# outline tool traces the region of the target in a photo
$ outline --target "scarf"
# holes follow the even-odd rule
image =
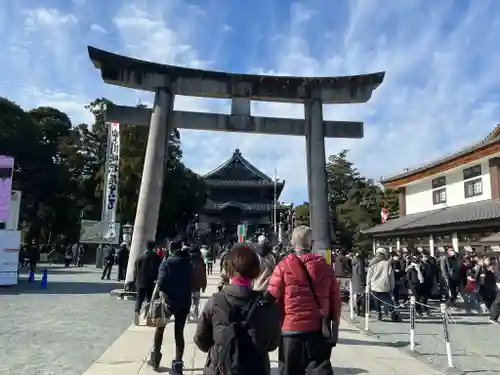
[[[424,279],[423,275],[421,271],[421,267],[420,264],[413,263],[412,265],[413,267],[417,272],[417,276],[420,283],[424,283],[425,280]]]
[[[252,280],[249,278],[239,276],[231,278],[230,283],[236,285],[243,286],[247,287],[251,289],[252,287]]]

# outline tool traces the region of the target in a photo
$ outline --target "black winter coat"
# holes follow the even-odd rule
[[[135,265],[135,282],[136,288],[150,288],[154,287],[154,282],[157,280],[159,268],[161,262],[161,258],[154,252],[150,251],[144,251],[137,259]]]
[[[161,263],[158,276],[158,283],[160,291],[165,294],[166,302],[173,312],[178,311],[189,311],[191,304],[191,297],[193,277],[193,268],[189,252],[186,250],[181,250],[171,255]]]
[[[225,327],[227,327],[229,323],[225,317],[229,313],[225,308],[222,312],[223,305],[218,306],[217,301],[225,297],[231,306],[237,308],[244,308],[256,295],[261,295],[264,301],[262,306],[257,307],[249,322],[250,328],[248,332],[254,344],[262,350],[260,356],[254,360],[259,361],[269,367],[269,361],[268,352],[274,351],[278,347],[281,334],[281,321],[279,308],[273,296],[266,292],[262,292],[254,291],[246,287],[232,284],[225,287],[222,291],[215,294],[207,301],[201,315],[194,338],[194,342],[201,351],[208,353],[208,355],[203,375],[210,375],[215,374],[217,345],[221,342]]]
[[[361,295],[365,292],[366,282],[366,261],[364,257],[355,257],[352,261],[352,282],[353,294]]]

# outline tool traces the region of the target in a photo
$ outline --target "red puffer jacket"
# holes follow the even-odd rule
[[[291,254],[284,258],[275,268],[269,283],[268,290],[276,299],[281,309],[283,316],[282,332],[309,332],[318,330],[320,326],[321,314],[328,316],[338,324],[340,319],[341,306],[339,286],[333,268],[326,263],[324,258],[317,254],[311,253],[297,255]],[[312,279],[315,291],[321,306],[321,313],[319,312],[313,295],[309,287],[307,277],[299,261],[304,263]]]

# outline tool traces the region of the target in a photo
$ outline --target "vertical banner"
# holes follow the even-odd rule
[[[107,153],[105,171],[105,201],[103,207],[103,239],[109,242],[114,240],[119,235],[116,231],[115,223],[118,198],[119,170],[120,148],[120,130],[119,123],[113,122],[115,123],[108,123],[108,136]]]
[[[14,165],[14,157],[0,155],[0,222],[8,222],[10,214],[11,198],[12,180]]]
[[[242,243],[245,241],[247,232],[247,226],[244,224],[239,224],[237,227],[238,243]]]

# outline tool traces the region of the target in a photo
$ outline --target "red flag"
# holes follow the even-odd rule
[[[382,208],[381,211],[381,222],[384,223],[387,221],[388,217],[388,212],[386,208]]]

